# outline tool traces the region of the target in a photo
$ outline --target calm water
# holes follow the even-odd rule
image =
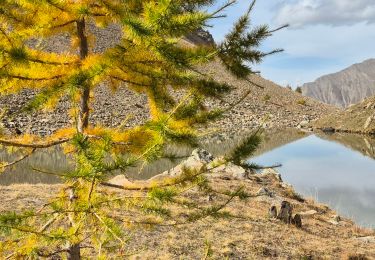
[[[375,227],[375,139],[363,136],[338,134],[330,135],[309,135],[293,129],[282,131],[275,131],[266,135],[263,142],[256,155],[249,160],[265,166],[281,163],[282,167],[278,169],[285,181],[293,185],[298,192],[308,197],[312,197],[320,202],[328,204],[342,215],[353,218],[359,224],[366,226]],[[53,176],[32,172],[32,167],[53,172],[67,172],[68,161],[60,149],[38,152],[10,171],[0,174],[0,185],[9,185],[15,183],[58,183],[59,179]],[[147,178],[171,168],[177,163],[166,160],[162,160],[146,167],[140,174],[137,168],[131,169],[132,176],[141,179]],[[223,141],[217,141],[202,145],[215,155],[219,155],[235,146],[235,141],[231,140]],[[169,152],[182,156],[190,154],[191,149],[186,147],[172,147]],[[0,161],[10,158],[5,151],[0,151]]]
[[[345,143],[341,144],[334,141],[329,141],[313,135],[288,144],[259,156],[251,159],[251,161],[264,165],[271,165],[275,163],[280,163],[284,166],[278,169],[285,181],[293,185],[298,192],[306,196],[312,197],[320,202],[328,204],[342,215],[353,218],[358,224],[375,228],[375,160],[371,157],[371,151],[375,146],[367,146],[358,152],[349,148],[351,144]],[[357,145],[362,137],[356,137],[353,141],[353,145]]]

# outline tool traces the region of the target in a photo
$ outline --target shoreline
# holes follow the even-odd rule
[[[266,259],[313,259],[317,258],[352,259],[370,259],[375,258],[375,231],[359,227],[352,221],[340,216],[326,205],[320,204],[313,200],[304,198],[295,192],[292,186],[281,181],[280,176],[276,171],[268,169],[259,174],[254,174],[226,164],[210,175],[209,179],[217,188],[232,189],[243,186],[247,192],[257,196],[244,201],[236,200],[225,209],[230,213],[238,214],[244,218],[214,219],[210,218],[175,228],[161,227],[156,227],[146,230],[135,230],[133,238],[128,245],[130,251],[137,252],[133,259],[151,259],[155,258],[174,259],[181,257],[192,259],[202,258],[208,242],[212,250],[214,258],[222,258],[239,259],[243,258]],[[0,186],[0,193],[5,199],[1,205],[0,211],[13,210],[20,210],[26,207],[39,207],[52,197],[51,190],[58,190],[63,185],[22,185]],[[293,211],[302,217],[302,224],[300,228],[269,216],[268,210],[274,205],[279,208],[281,201],[287,201],[292,205]],[[215,197],[211,200],[200,198],[201,203],[209,205],[222,201],[220,197]],[[196,198],[199,194],[199,190],[192,190],[185,195]],[[120,178],[114,181],[119,184],[124,180]],[[139,244],[143,246],[140,252]]]

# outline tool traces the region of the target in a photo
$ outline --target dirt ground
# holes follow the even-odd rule
[[[272,196],[265,195],[245,200],[235,200],[226,208],[230,213],[243,216],[239,218],[220,219],[208,218],[191,224],[171,227],[155,227],[150,229],[133,231],[132,238],[127,246],[132,255],[129,259],[375,259],[375,231],[358,227],[350,220],[343,218],[337,222],[336,213],[324,205],[320,205],[309,199],[305,200],[295,193],[291,187],[281,182],[277,181],[274,175],[251,175],[248,180],[229,180],[218,177],[213,179],[216,188],[222,188],[234,190],[242,185],[247,192],[254,194],[262,187],[272,192]],[[2,199],[0,206],[0,212],[11,211],[17,211],[32,207],[40,207],[58,191],[61,187],[57,185],[15,185],[0,187],[0,195]],[[303,214],[301,229],[269,217],[268,210],[271,205],[279,205],[281,200],[287,200],[292,204],[294,212]],[[202,203],[216,203],[219,198],[213,198],[213,200],[202,199]],[[193,190],[186,196],[197,196]]]

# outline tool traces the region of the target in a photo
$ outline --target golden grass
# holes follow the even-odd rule
[[[241,218],[219,219],[208,218],[189,225],[184,225],[173,227],[156,227],[145,230],[130,230],[133,234],[132,238],[128,245],[128,251],[134,253],[133,259],[205,259],[238,259],[375,259],[375,245],[359,241],[354,237],[369,236],[375,236],[375,231],[358,227],[350,220],[344,219],[336,226],[327,221],[336,213],[324,205],[319,204],[311,199],[299,200],[291,188],[283,188],[272,175],[267,176],[257,175],[246,181],[212,179],[216,189],[235,189],[243,185],[247,192],[255,194],[260,187],[265,187],[276,194],[275,198],[261,197],[241,201],[237,199],[226,209],[233,215],[241,216]],[[7,187],[0,187],[0,195],[5,199],[0,205],[0,211],[13,210],[19,210],[29,207],[38,207],[53,196],[51,190],[59,190],[59,185],[14,185]],[[287,225],[277,220],[268,218],[268,209],[273,204],[277,204],[281,200],[288,200],[293,206],[295,212],[302,212],[314,209],[319,213],[303,220],[303,227],[299,229],[291,225]],[[200,200],[203,205],[220,202],[221,196],[215,197],[213,202],[208,202],[205,198],[201,198],[196,190],[192,190],[185,195]]]

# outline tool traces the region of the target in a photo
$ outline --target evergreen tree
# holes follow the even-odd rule
[[[64,97],[68,96],[71,104],[70,114],[74,122],[70,128],[61,129],[47,137],[27,134],[14,138],[1,133],[0,144],[22,153],[22,157],[13,162],[5,162],[0,165],[0,169],[5,169],[28,157],[37,150],[62,145],[65,151],[74,157],[75,169],[61,175],[65,182],[63,188],[56,198],[41,209],[21,213],[9,212],[0,215],[0,231],[8,236],[1,238],[0,255],[5,258],[28,258],[50,257],[66,254],[67,259],[80,259],[81,255],[93,255],[104,260],[111,254],[126,256],[126,225],[156,225],[162,222],[177,223],[187,223],[209,216],[219,217],[226,214],[221,211],[226,204],[200,208],[195,202],[180,199],[186,188],[195,185],[206,191],[212,191],[203,175],[204,170],[185,169],[181,176],[155,183],[150,187],[115,187],[124,193],[111,193],[101,188],[112,174],[119,171],[126,174],[127,169],[141,162],[148,162],[164,156],[164,147],[171,142],[196,143],[196,132],[193,125],[204,123],[219,116],[223,111],[217,109],[210,111],[204,109],[203,102],[206,97],[219,98],[230,90],[231,86],[216,81],[209,76],[199,72],[196,67],[220,59],[228,70],[238,77],[246,79],[252,72],[250,65],[259,62],[266,56],[281,50],[264,53],[258,49],[260,43],[278,29],[272,31],[266,26],[250,28],[250,13],[255,3],[251,4],[249,10],[235,24],[222,43],[211,46],[186,46],[179,41],[185,36],[209,25],[210,21],[223,17],[222,12],[238,1],[231,0],[213,12],[203,11],[209,6],[215,4],[215,0],[45,0],[0,0],[0,95],[15,94],[25,89],[34,89],[38,94],[24,107],[24,111],[52,108]],[[89,125],[91,95],[93,90],[102,82],[114,89],[125,88],[147,95],[151,119],[145,124],[128,129],[97,127]],[[92,52],[94,41],[87,24],[104,27],[114,23],[118,24],[122,30],[121,40],[113,47],[99,54]],[[47,52],[37,46],[31,47],[31,40],[45,40],[60,33],[67,33],[73,38],[70,52],[60,53]],[[171,206],[189,209],[187,218],[179,220],[175,213],[167,208]],[[229,202],[235,197],[247,197],[242,190],[225,193]],[[171,95],[171,88],[185,94],[179,99]],[[130,214],[115,214],[116,211]],[[131,190],[143,190],[136,193]]]

